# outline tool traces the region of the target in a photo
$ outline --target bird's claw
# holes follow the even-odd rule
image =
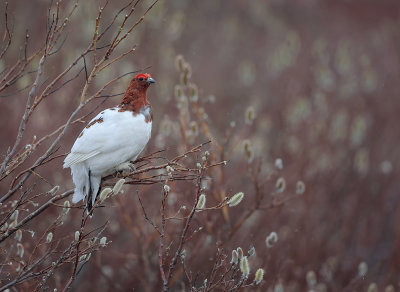
[[[117,166],[116,171],[125,174],[130,173],[137,170],[134,164],[129,162],[125,162]]]

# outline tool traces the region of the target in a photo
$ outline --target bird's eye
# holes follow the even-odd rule
[[[143,77],[141,77],[140,76],[139,81],[143,81]]]

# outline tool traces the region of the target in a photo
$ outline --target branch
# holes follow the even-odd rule
[[[0,59],[2,58],[8,49],[11,43],[12,39],[12,33],[9,29],[8,24],[8,15],[7,11],[8,7],[8,2],[6,2],[5,5],[5,21],[6,33],[8,40],[6,45],[2,52],[0,54]]]
[[[31,101],[36,91],[36,89],[39,83],[40,77],[42,74],[43,66],[46,56],[47,55],[43,55],[39,62],[38,69],[36,75],[35,81],[33,84],[28,96],[27,102],[26,103],[25,112],[22,118],[19,128],[15,144],[11,151],[7,155],[4,160],[0,168],[0,174],[1,176],[4,172],[6,167],[12,156],[15,154],[16,150],[20,143],[24,132],[28,115],[31,109]]]
[[[27,216],[14,227],[7,230],[6,233],[0,236],[0,243],[2,242],[14,233],[28,222],[30,221],[41,213],[45,210],[51,205],[55,202],[65,198],[66,197],[70,195],[75,191],[71,190],[64,192],[63,194],[57,195],[52,198],[44,204],[41,206],[35,211],[31,213]]]
[[[178,258],[180,255],[186,238],[187,232],[194,215],[196,211],[196,207],[198,202],[201,190],[201,185],[202,177],[203,173],[201,173],[198,179],[197,183],[197,187],[195,199],[192,209],[189,215],[183,230],[182,231],[179,244],[174,256],[170,263],[167,275],[167,282],[164,286],[163,291],[168,291],[168,285],[174,271]]]

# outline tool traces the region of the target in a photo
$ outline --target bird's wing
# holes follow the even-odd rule
[[[101,152],[99,151],[91,151],[93,152],[85,153],[71,152],[65,159],[64,161],[63,168],[65,168],[69,167],[74,164],[85,161],[86,160],[90,158],[95,156]]]
[[[63,167],[66,168],[74,164],[82,162],[101,153],[114,151],[115,150],[122,146],[118,135],[121,135],[118,130],[118,111],[114,109],[107,109],[99,114],[91,120],[79,136],[72,147],[71,152],[64,161]]]

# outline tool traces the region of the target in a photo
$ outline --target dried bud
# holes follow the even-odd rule
[[[240,269],[242,273],[242,276],[245,278],[247,278],[250,272],[250,269],[248,261],[247,256],[246,256],[242,257],[242,258],[240,262]]]
[[[390,174],[392,172],[393,168],[393,166],[391,162],[387,160],[383,161],[382,161],[380,165],[380,171],[384,174]]]
[[[185,85],[186,86],[188,85],[189,81],[189,76],[187,74],[183,73],[180,75],[180,80],[181,84]]]
[[[359,277],[363,277],[366,276],[368,270],[368,266],[367,263],[363,262],[361,262],[358,266],[358,275]]]
[[[273,247],[273,246],[278,240],[278,236],[276,232],[272,232],[267,236],[266,241],[266,246],[269,248]]]
[[[76,231],[74,237],[76,242],[77,240],[78,242],[80,235],[80,231]]]
[[[186,257],[187,252],[184,248],[181,252],[180,256],[183,261]]]
[[[237,251],[235,250],[233,250],[232,253],[232,258],[230,263],[234,265],[237,265],[239,261],[239,256]]]
[[[193,136],[198,136],[199,132],[199,128],[197,122],[195,121],[191,121],[189,125],[190,131],[191,129],[191,134],[193,134]]]
[[[100,244],[103,248],[106,244],[107,242],[107,237],[102,237],[100,240]]]
[[[240,192],[236,194],[228,201],[228,205],[231,207],[236,206],[242,201],[244,197],[244,193],[242,192]]]
[[[176,56],[175,61],[175,65],[177,70],[179,71],[183,71],[183,65],[185,61],[184,62],[184,57],[180,54]]]
[[[306,189],[305,185],[303,181],[298,181],[296,184],[296,194],[303,194],[305,191],[305,187]]]
[[[198,89],[196,85],[192,83],[189,86],[189,92],[190,100],[193,102],[197,102],[198,100]]]
[[[22,229],[21,231],[20,229],[16,231],[15,238],[17,241],[21,241],[22,237]]]
[[[63,211],[66,215],[70,210],[70,206],[71,206],[69,201],[67,200],[63,203],[64,209],[63,207]]]
[[[175,96],[179,101],[183,95],[183,91],[181,86],[180,85],[176,85],[175,88]]]
[[[239,260],[241,260],[242,259],[244,254],[242,248],[240,247],[238,247],[237,250]]]
[[[23,265],[20,263],[18,263],[18,265],[16,269],[17,274],[18,273],[22,271]],[[9,292],[9,289],[7,289],[3,291],[8,292]]]
[[[15,220],[10,223],[8,228],[11,229],[12,229],[16,227],[18,222],[16,221],[18,220]]]
[[[60,187],[57,185],[55,186],[49,191],[48,190],[48,194],[53,195],[58,191]]]
[[[22,258],[24,254],[24,247],[21,243],[17,243],[17,256],[20,256]]]
[[[10,219],[11,221],[16,220],[18,220],[19,212],[19,210],[15,210],[10,217]]]
[[[255,111],[254,107],[250,106],[246,109],[245,114],[245,123],[249,125],[251,125],[253,122],[255,118]]]
[[[1,226],[0,231],[3,232],[7,230],[9,226],[7,222],[6,222]]]
[[[100,194],[99,199],[100,197],[100,203],[102,203],[112,191],[112,189],[110,188],[104,188]]]
[[[317,283],[316,275],[314,271],[311,270],[307,272],[306,276],[306,280],[309,287],[312,287],[316,285]]]
[[[393,285],[388,285],[387,287],[386,285],[384,292],[395,292],[395,289]]]
[[[254,157],[254,151],[250,141],[248,140],[244,140],[243,143],[243,149],[248,161],[248,163],[251,163],[253,161]]]
[[[376,283],[371,283],[368,287],[367,292],[378,292],[378,288]]]
[[[124,183],[125,183],[125,179],[120,179],[114,186],[112,192],[113,190],[114,195],[118,194],[121,190]]]
[[[250,256],[254,256],[256,253],[255,247],[253,246],[252,245],[248,251],[248,255]]]
[[[53,237],[53,233],[51,232],[49,232],[46,238],[46,242],[49,243],[52,241]]]
[[[256,271],[255,276],[255,277],[254,281],[257,286],[263,279],[264,275],[264,270],[261,268],[260,268]]]
[[[278,193],[280,193],[284,191],[286,187],[286,182],[284,178],[282,177],[280,177],[276,182],[276,186],[275,184]]]
[[[190,64],[186,62],[183,65],[183,72],[187,79],[191,79],[190,78],[192,74],[192,69]],[[186,82],[185,85],[187,85]]]
[[[84,261],[86,259],[86,255],[84,254],[83,256],[82,254],[79,258],[79,262]]]
[[[277,158],[275,161],[275,168],[279,169],[277,170],[282,170],[283,168],[283,160],[281,158]]]
[[[199,197],[198,202],[196,206],[196,210],[197,208],[198,210],[197,209],[196,212],[202,211],[200,210],[199,209],[203,209],[205,205],[206,201],[206,196],[203,194],[202,193]]]

